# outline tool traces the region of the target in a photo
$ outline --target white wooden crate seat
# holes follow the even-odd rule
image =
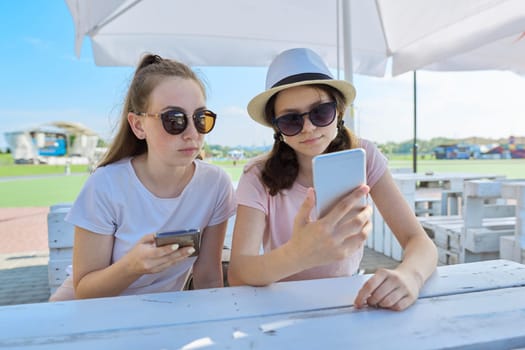
[[[515,202],[516,206],[515,210],[516,220],[514,235],[510,236],[505,236],[500,238],[500,256],[503,258],[521,263],[525,263],[525,181],[516,181],[504,183],[502,187],[502,197]]]
[[[68,266],[72,264],[72,255],[74,236],[74,226],[64,221],[64,219],[72,204],[60,204],[51,207],[47,217],[48,227],[49,260],[48,267],[48,278],[51,295],[60,286],[70,273]]]
[[[403,171],[396,171],[396,169],[391,169],[392,176],[401,193],[418,218],[423,215],[429,218],[433,216],[444,215],[459,215],[463,202],[463,184],[465,180],[482,179],[501,180],[505,179],[505,175],[493,174],[461,173],[414,173]],[[399,262],[402,258],[403,252],[401,246],[384,220],[372,201],[369,201],[373,208],[373,216],[372,220],[373,224],[372,231],[367,240],[366,246]]]
[[[465,204],[464,211],[465,225],[463,229],[464,240],[464,252],[465,256],[464,261],[476,261],[476,255],[479,255],[482,260],[499,259],[499,237],[504,236],[513,235],[516,223],[515,210],[515,205],[500,204],[492,204],[486,205],[487,201],[497,199],[501,203],[506,203],[501,197],[502,184],[506,181],[476,180],[465,182],[464,195]],[[489,226],[483,224],[484,217],[499,217],[506,218],[494,225]]]
[[[507,204],[501,197],[502,184],[508,180],[472,180],[464,182],[463,199],[463,215],[424,217],[420,218],[420,222],[429,235],[434,241],[438,249],[439,264],[450,264],[495,259],[499,258],[500,237],[513,235],[516,224],[515,205]]]

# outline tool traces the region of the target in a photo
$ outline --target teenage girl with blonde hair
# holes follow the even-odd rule
[[[72,284],[75,298],[88,298],[182,290],[189,273],[192,272],[194,288],[223,287],[221,256],[228,218],[234,214],[235,208],[233,187],[229,176],[220,168],[197,159],[203,146],[205,135],[213,129],[217,115],[206,107],[205,88],[193,71],[186,64],[152,55],[146,55],[138,65],[127,94],[117,134],[106,155],[86,183],[65,220],[75,226],[75,235],[73,261],[73,276],[55,294],[50,300],[72,299]],[[157,247],[154,243],[154,232],[199,228],[203,233],[198,257],[191,257],[195,248],[172,245]]]

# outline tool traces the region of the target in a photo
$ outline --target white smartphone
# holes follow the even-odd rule
[[[328,210],[332,208],[339,199],[361,185],[366,183],[366,154],[364,149],[359,148],[319,155],[313,158],[313,181],[316,194],[316,209],[318,218],[324,216]],[[366,205],[366,199],[363,195],[362,205]]]

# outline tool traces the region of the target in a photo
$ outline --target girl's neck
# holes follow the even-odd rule
[[[312,187],[313,185],[312,161],[312,157],[301,155],[297,155],[299,169],[297,177],[296,182],[305,187]]]
[[[157,197],[164,198],[174,198],[180,195],[191,180],[195,170],[195,165],[193,161],[190,165],[180,166],[166,166],[156,164],[153,160],[148,158],[146,154],[133,158],[132,164],[137,176],[144,186]]]

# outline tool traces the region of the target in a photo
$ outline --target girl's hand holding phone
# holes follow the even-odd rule
[[[159,247],[155,246],[155,233],[144,235],[137,244],[122,258],[132,274],[141,275],[146,274],[159,273],[179,262],[187,258],[196,252],[195,248],[191,246],[181,247],[177,244],[169,244]]]

